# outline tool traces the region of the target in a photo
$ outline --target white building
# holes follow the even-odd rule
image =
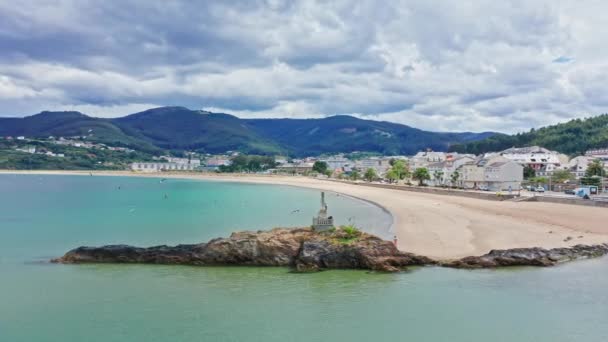
[[[481,189],[486,188],[491,191],[512,190],[518,190],[521,186],[523,179],[523,167],[521,164],[500,156],[479,159],[473,162],[466,163],[458,169],[461,174],[460,185],[466,189]]]
[[[579,156],[570,160],[568,164],[568,169],[572,175],[574,175],[577,179],[585,176],[585,174],[589,164],[595,159],[587,156]]]
[[[452,184],[452,176],[462,165],[473,162],[476,159],[471,155],[448,154],[446,156],[446,160],[436,163],[432,163],[427,166],[431,178],[428,182],[429,185],[436,186],[455,186],[458,184]],[[457,178],[460,179],[460,173]]]
[[[136,163],[132,163],[130,166],[133,171],[146,172],[174,171],[191,171],[197,168],[194,164],[174,163],[152,162],[138,162]]]
[[[232,163],[230,159],[226,157],[210,157],[205,160],[205,166],[204,168],[209,171],[217,170],[221,166],[228,166]]]
[[[391,167],[390,162],[390,158],[370,157],[372,158],[367,158],[355,161],[355,168],[359,169],[360,171],[364,172],[370,168],[375,170],[378,175],[382,175],[386,173]]]
[[[588,150],[584,155],[593,159],[599,159],[603,161],[604,161],[604,163],[608,162],[608,148],[602,148],[604,149],[600,149]]]
[[[569,159],[566,155],[537,146],[530,146],[532,147],[512,148],[499,152],[499,155],[516,162],[524,166],[528,166],[535,170],[537,176],[546,176],[551,174],[557,170],[563,170],[567,168]]]
[[[338,169],[342,169],[345,167],[350,166],[354,163],[352,161],[346,158],[342,155],[335,155],[337,156],[333,156],[319,159],[319,161],[323,161],[324,162],[328,165],[328,169],[333,170],[331,171]]]
[[[410,160],[410,169],[413,170],[424,167],[426,167],[431,164],[445,161],[447,157],[447,153],[443,152],[423,151],[425,152],[419,152],[414,156]]]

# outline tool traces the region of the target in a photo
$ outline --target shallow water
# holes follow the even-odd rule
[[[587,260],[547,269],[528,268],[470,271],[435,268],[422,268],[399,274],[372,274],[361,271],[328,271],[315,274],[294,274],[283,268],[203,267],[136,265],[54,265],[43,262],[76,246],[121,243],[148,245],[163,243],[191,243],[229,234],[234,229],[260,229],[281,225],[307,225],[318,206],[318,191],[278,186],[169,180],[162,184],[156,179],[101,177],[0,175],[0,341],[403,341],[608,341],[608,259]],[[334,194],[327,197],[330,211],[344,223],[350,217],[360,225],[386,234],[391,219],[381,210],[369,204]]]

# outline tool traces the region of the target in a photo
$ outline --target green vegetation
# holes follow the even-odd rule
[[[378,177],[377,173],[376,172],[373,168],[368,168],[365,173],[364,176],[365,180],[366,180],[369,182],[371,182],[377,179]]]
[[[597,159],[588,165],[588,167],[586,171],[586,177],[594,177],[592,176],[604,177],[606,176],[606,172],[603,166],[603,164],[601,160]]]
[[[358,240],[358,239],[361,235],[362,234],[360,230],[353,225],[345,225],[347,226],[342,226],[336,231],[335,235],[337,238],[337,242],[341,243],[342,244],[350,244]]]
[[[115,119],[92,118],[78,112],[45,112],[25,118],[0,118],[0,136],[20,136],[45,138],[51,135],[57,137],[87,136],[89,140],[107,143],[113,146],[127,146],[140,150],[196,151],[202,153],[224,153],[228,151],[237,151],[248,154],[305,156],[344,152],[355,159],[372,155],[409,154],[428,148],[440,151],[445,150],[452,144],[478,140],[494,135],[494,133],[443,133],[429,132],[394,123],[364,120],[348,116],[336,116],[320,119],[241,119],[231,115],[196,111],[181,107],[161,107]]]
[[[460,173],[458,171],[454,171],[451,175],[450,179],[451,183],[451,186],[456,186],[458,181],[460,177]]]
[[[575,177],[567,170],[557,170],[552,173],[552,181],[555,183],[563,183],[567,181],[574,180]]]
[[[529,179],[535,177],[536,173],[536,171],[531,166],[527,165],[524,168],[523,173],[524,179]]]
[[[608,114],[604,114],[599,116],[583,119],[576,119],[568,122],[541,128],[537,130],[533,129],[525,133],[520,133],[513,135],[497,135],[481,140],[464,144],[453,145],[450,150],[455,152],[479,154],[494,151],[500,151],[512,147],[520,147],[537,145],[566,154],[573,155],[579,155],[590,149],[608,147]]]
[[[443,172],[439,170],[435,170],[433,173],[433,178],[436,182],[442,179],[443,175]]]
[[[86,148],[52,144],[52,143],[44,141],[14,141],[0,140],[0,169],[23,170],[55,169],[58,170],[123,170],[127,168],[130,163],[138,161],[152,161],[153,155],[145,152],[138,151],[130,152],[109,150],[109,149]],[[65,157],[51,156],[38,153],[34,154],[15,150],[15,148],[25,148],[28,147],[35,147],[37,152],[48,152],[56,154],[63,154]]]
[[[356,181],[360,179],[360,175],[358,171],[354,170],[350,173],[350,178],[351,180]]]
[[[387,172],[391,174],[389,179],[394,179],[395,181],[400,180],[402,180],[411,176],[408,164],[405,161],[401,160],[391,160],[391,169]],[[388,177],[390,175],[387,175],[387,179]]]
[[[422,186],[423,186],[425,181],[430,179],[430,175],[428,171],[428,169],[423,167],[424,168],[417,168],[414,172],[412,176],[413,179],[418,180],[419,184],[417,185]]]
[[[227,166],[223,165],[219,167],[219,172],[258,172],[267,170],[276,167],[276,164],[273,157],[266,156],[252,155],[239,155],[231,158],[231,164]]]
[[[321,174],[326,174],[328,170],[328,165],[326,162],[322,161],[316,161],[313,165],[313,166],[312,170]]]

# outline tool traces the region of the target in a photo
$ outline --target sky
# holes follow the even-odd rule
[[[45,110],[77,110],[92,116],[116,117],[159,106],[172,105],[229,113],[242,117],[316,118],[339,114],[396,122],[432,131],[494,131],[510,133],[608,112],[608,26],[605,22],[608,2],[602,0],[502,1],[389,0],[325,1],[260,1],[42,0],[20,1],[0,0],[0,116],[26,116]]]

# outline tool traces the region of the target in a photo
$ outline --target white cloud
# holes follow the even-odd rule
[[[608,71],[608,47],[603,40],[608,34],[603,15],[608,9],[604,1],[489,1],[463,2],[391,0],[380,6],[374,1],[258,1],[158,2],[131,0],[115,4],[61,0],[41,0],[17,5],[0,3],[0,107],[6,115],[44,110],[75,109],[94,115],[108,117],[138,111],[154,105],[182,105],[193,108],[215,109],[245,117],[317,117],[336,114],[351,114],[365,118],[398,122],[426,129],[452,131],[520,131],[573,118],[608,112],[608,98],[603,77]]]

